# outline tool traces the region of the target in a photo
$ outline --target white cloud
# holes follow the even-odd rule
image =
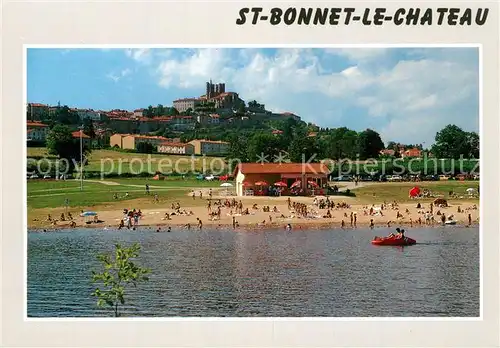
[[[136,61],[140,62],[147,63],[150,61],[151,55],[151,50],[147,48],[141,48],[139,49],[127,49],[125,50],[125,54]]]
[[[306,49],[280,49],[270,55],[256,49],[243,49],[238,52],[226,49],[205,49],[191,50],[181,55],[168,49],[155,67],[159,85],[165,88],[199,89],[202,95],[205,81],[226,82],[226,89],[236,91],[247,101],[255,99],[278,111],[293,111],[309,122],[316,122],[321,126],[345,126],[341,122],[348,122],[348,126],[358,130],[371,126],[380,132],[385,140],[395,140],[413,142],[430,142],[439,128],[449,123],[454,123],[467,129],[477,130],[478,118],[477,110],[469,115],[461,114],[464,105],[472,105],[477,102],[478,84],[477,57],[469,51],[452,51],[415,50],[416,54],[396,55],[392,49],[328,49],[326,56],[318,54],[318,50]],[[128,55],[135,60],[142,61],[147,52],[130,50]],[[347,57],[353,65],[346,67],[335,63],[335,56]],[[388,58],[397,63],[374,69],[373,65],[379,62],[386,62]],[[350,116],[351,110],[357,110],[357,115]]]
[[[388,54],[389,50],[388,48],[333,48],[325,50],[326,52],[334,55],[342,56],[352,61],[366,61],[380,58]]]
[[[117,82],[123,78],[131,74],[132,72],[132,70],[128,68],[126,68],[117,73],[109,73],[105,76],[108,78],[114,81],[115,82]]]

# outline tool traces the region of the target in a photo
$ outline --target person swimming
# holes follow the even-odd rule
[[[285,228],[287,231],[290,231],[292,228],[291,224],[289,223],[288,223]]]

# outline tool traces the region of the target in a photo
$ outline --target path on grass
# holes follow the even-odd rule
[[[30,198],[54,196],[73,195],[82,193],[79,188],[56,188],[42,191],[49,193],[37,195],[29,195],[26,197]],[[141,188],[141,190],[131,190],[128,192],[143,192],[145,185],[137,184],[125,184],[113,181],[105,180],[84,180],[84,182],[93,183],[97,183],[108,186],[117,186],[135,188]],[[179,187],[169,187],[153,185],[149,185],[150,189],[154,189],[158,191],[170,191],[187,190],[185,191],[197,190],[208,191],[210,187],[189,186]],[[331,182],[332,186],[336,184],[340,186],[343,191],[347,189],[352,190],[371,185],[374,183],[372,182],[358,182],[357,186],[354,182]],[[225,188],[217,187],[211,187],[212,190],[218,189],[225,190]],[[55,193],[50,191],[60,191],[65,189],[65,192],[61,192]],[[39,190],[32,192],[41,192]],[[186,193],[189,195],[192,193],[188,192]]]
[[[72,195],[81,194],[82,192],[79,187],[70,187],[68,188],[58,188],[43,190],[46,194],[41,194],[29,195],[26,197],[30,198],[56,196]],[[136,189],[129,190],[130,193],[135,192],[145,192],[145,185],[135,184],[125,184],[112,181],[102,180],[83,180],[84,182],[93,183],[97,183],[108,186],[125,187],[135,188]],[[194,187],[189,186],[177,187],[155,186],[157,185],[151,186],[150,184],[150,189],[155,189],[155,191],[174,191],[185,190],[187,191],[195,189],[199,189],[199,187],[193,186]],[[42,190],[37,190],[30,193],[38,192],[42,192]],[[66,192],[50,192],[53,191],[61,191],[63,190]],[[84,193],[89,193],[89,191],[84,191]],[[142,188],[140,190],[136,188]]]

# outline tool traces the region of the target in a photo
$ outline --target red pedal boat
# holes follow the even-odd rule
[[[370,242],[374,245],[378,245],[399,246],[403,246],[412,245],[416,244],[416,240],[413,239],[408,237],[390,236],[392,237],[379,237],[377,236]]]

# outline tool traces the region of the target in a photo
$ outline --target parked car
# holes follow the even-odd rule
[[[43,179],[51,179],[51,176],[49,175],[45,175],[44,174]]]
[[[393,176],[388,176],[387,179],[388,181],[395,182],[399,182],[403,180],[402,176],[398,175],[391,175]]]
[[[386,182],[387,180],[387,176],[385,175],[380,175],[378,179],[379,182]]]
[[[210,176],[206,176],[205,179],[206,180],[211,181],[216,179],[216,177],[212,175],[208,175]]]
[[[40,177],[36,174],[33,174],[28,178],[33,179],[37,179]]]
[[[205,178],[205,176],[200,174],[201,175],[197,175],[196,178],[198,180],[204,180]]]
[[[352,181],[352,176],[348,175],[343,175],[336,177],[332,178],[332,181],[344,182],[348,181]]]
[[[438,181],[439,179],[439,177],[435,175],[426,175],[424,178],[425,181]]]

